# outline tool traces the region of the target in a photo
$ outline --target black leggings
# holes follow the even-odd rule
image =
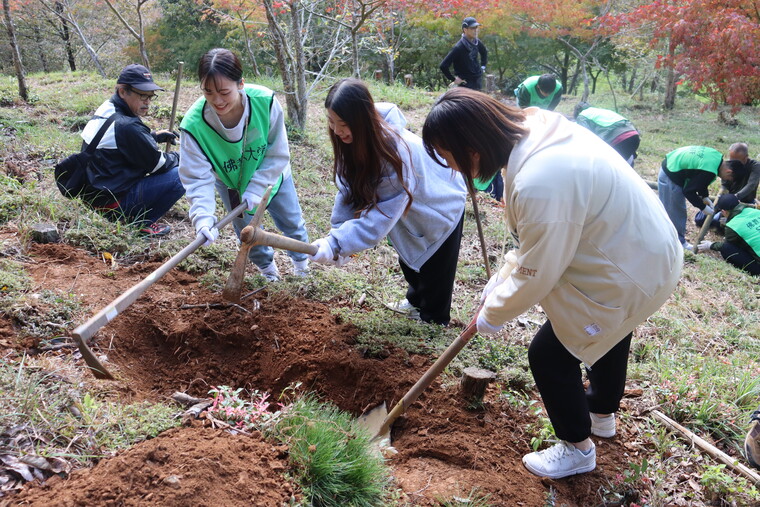
[[[534,337],[529,347],[528,356],[531,370],[551,422],[558,438],[574,443],[582,441],[591,435],[591,424],[589,413],[607,414],[617,411],[624,392],[628,358],[632,333],[627,335],[591,367],[586,369],[590,387],[584,389],[580,366],[581,361],[572,355],[558,340],[548,320]]]
[[[449,324],[453,289],[460,246],[463,230],[464,213],[456,228],[432,256],[421,267],[419,272],[414,271],[399,258],[399,263],[405,278],[409,285],[405,298],[415,307],[419,309],[421,320],[444,325]]]

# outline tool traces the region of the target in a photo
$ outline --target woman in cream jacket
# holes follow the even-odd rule
[[[461,88],[444,93],[429,113],[423,129],[423,140],[430,154],[439,153],[449,166],[470,177],[489,178],[503,169],[506,224],[518,245],[503,269],[490,280],[484,292],[484,305],[478,316],[478,331],[482,334],[497,333],[505,323],[539,303],[549,318],[530,343],[529,365],[560,443],[548,449],[528,454],[522,459],[527,469],[538,475],[558,478],[595,469],[595,447],[589,435],[609,437],[615,434],[614,414],[623,395],[630,342],[634,328],[659,309],[672,293],[680,276],[683,253],[674,228],[655,194],[623,159],[597,136],[565,119],[562,115],[536,108],[519,109],[505,105],[486,95]],[[584,390],[580,363],[585,364],[590,387]]]

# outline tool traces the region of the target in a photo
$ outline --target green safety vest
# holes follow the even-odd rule
[[[531,76],[522,82],[520,86],[515,91],[515,96],[517,97],[521,87],[526,89],[530,95],[530,106],[538,107],[543,109],[549,106],[560,85],[556,82],[554,91],[545,97],[542,97],[537,90],[537,86],[540,76]]]
[[[627,121],[626,118],[613,111],[600,108],[590,107],[583,110],[579,115],[589,119],[591,121],[601,127],[608,127],[622,121]]]
[[[760,256],[760,210],[746,207],[742,211],[729,220],[726,224],[726,227],[732,230],[744,240],[753,250],[757,256]]]
[[[723,160],[721,152],[712,148],[701,146],[685,146],[677,149],[669,153],[666,157],[666,162],[667,170],[671,172],[678,172],[685,169],[701,170],[718,175],[718,169]]]
[[[191,106],[181,123],[180,128],[192,135],[211,164],[214,171],[227,187],[237,190],[241,196],[244,193],[253,175],[263,161],[268,145],[267,139],[270,126],[269,122],[271,105],[274,98],[274,91],[261,86],[246,84],[244,90],[248,98],[250,115],[245,134],[246,139],[232,142],[226,140],[207,123],[203,117],[203,109],[207,101],[202,96]],[[268,202],[275,196],[282,182],[282,175],[274,186]]]

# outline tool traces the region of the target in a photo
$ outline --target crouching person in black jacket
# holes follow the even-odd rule
[[[147,114],[150,102],[155,96],[155,90],[164,90],[154,83],[150,72],[145,66],[133,64],[125,67],[118,78],[114,95],[98,108],[82,133],[83,151],[95,137],[108,118],[115,117],[103,135],[87,169],[88,191],[88,203],[111,219],[122,219],[139,226],[142,233],[151,236],[165,235],[172,229],[168,226],[156,223],[185,192],[178,175],[179,154],[175,152],[162,152],[157,143],[175,142],[177,135],[167,130],[152,132],[139,118]]]

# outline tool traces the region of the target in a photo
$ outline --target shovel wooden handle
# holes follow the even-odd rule
[[[198,236],[195,240],[173,256],[139,283],[129,289],[83,324],[77,327],[71,334],[76,342],[85,361],[97,378],[113,378],[97,359],[87,345],[90,339],[95,333],[127,308],[138,298],[154,283],[198,248],[205,243],[206,239],[202,236]],[[219,221],[216,226],[219,230],[245,211],[246,206],[244,202]]]
[[[373,438],[386,434],[395,420],[406,411],[408,407],[414,403],[422,393],[433,381],[448,365],[454,358],[467,344],[477,332],[477,317],[482,307],[482,304],[476,312],[471,321],[458,337],[454,340],[435,362],[394,407],[384,420],[382,425]]]
[[[178,64],[176,81],[174,94],[172,107],[170,119],[169,131],[172,132],[174,131],[174,127],[179,96],[182,73],[184,62],[179,60]],[[167,152],[171,151],[171,140],[165,144],[165,151]]]

